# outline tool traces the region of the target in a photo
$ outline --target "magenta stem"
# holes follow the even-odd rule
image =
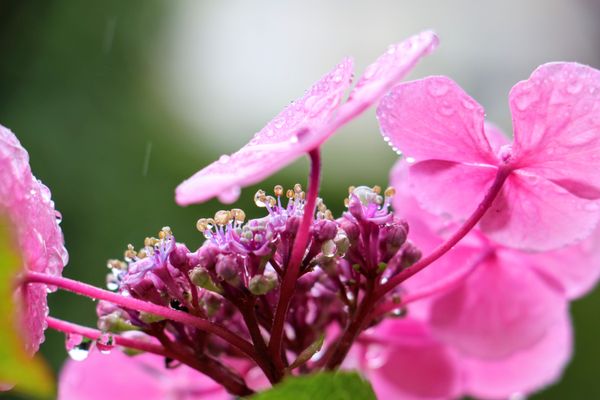
[[[283,368],[283,362],[281,359],[281,349],[283,341],[284,329],[284,325],[290,303],[294,293],[297,280],[299,276],[301,263],[304,256],[309,238],[309,231],[314,218],[317,197],[319,192],[321,166],[320,151],[318,147],[309,152],[311,167],[309,179],[308,190],[303,216],[295,239],[293,243],[292,253],[288,264],[285,270],[278,303],[276,309],[269,344],[269,351],[273,359],[277,364],[278,367]]]
[[[77,334],[93,340],[99,339],[104,334],[101,331],[62,320],[50,316],[46,318],[49,328],[68,334]],[[173,357],[173,355],[161,346],[161,345],[139,340],[132,339],[117,335],[112,335],[115,344],[119,346],[154,354],[165,357]]]
[[[491,206],[494,200],[501,190],[505,181],[512,171],[509,168],[499,168],[494,181],[488,190],[485,196],[477,208],[454,234],[425,257],[393,277],[379,288],[376,293],[377,297],[380,298],[388,292],[441,257],[453,247],[476,225]]]
[[[197,328],[197,329],[211,333],[221,338],[244,353],[262,367],[263,366],[253,348],[252,344],[221,326],[204,319],[196,317],[186,313],[130,297],[126,297],[119,294],[108,291],[77,281],[62,277],[54,276],[36,272],[28,271],[23,277],[22,284],[35,283],[42,283],[60,288],[77,294],[95,299],[105,300],[119,306],[133,310],[142,311],[163,317],[164,318]]]

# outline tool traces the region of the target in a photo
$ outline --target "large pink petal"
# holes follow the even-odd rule
[[[439,43],[439,39],[433,31],[425,31],[413,36],[402,42],[391,45],[386,52],[373,63],[367,67],[364,73],[358,80],[349,97],[348,101],[339,108],[338,121],[348,121],[374,104],[405,76],[416,64],[422,57],[434,51]]]
[[[155,400],[174,398],[181,399],[200,399],[223,400],[232,398],[222,388],[205,376],[185,366],[167,370],[164,366],[164,359],[154,355],[147,354],[131,357],[125,355],[119,351],[115,350],[109,355],[104,355],[98,352],[92,352],[85,361],[78,361],[68,360],[61,371],[58,396],[59,400],[130,400],[134,399]]]
[[[313,86],[305,96],[290,105],[264,128],[243,148],[230,156],[225,155],[178,186],[176,192],[176,200],[180,206],[207,200],[218,195],[222,202],[234,202],[239,195],[240,188],[259,182],[321,144],[344,124],[359,114],[378,100],[389,88],[410,71],[419,59],[433,51],[437,44],[437,36],[428,31],[412,37],[401,43],[394,45],[370,67],[359,81],[348,102],[341,107],[338,107],[346,90],[349,86],[352,74],[352,63],[348,58]],[[334,111],[339,111],[335,119]]]
[[[346,90],[350,86],[353,70],[353,63],[351,59],[344,59],[341,63],[312,86],[305,95],[288,106],[261,130],[255,134],[252,140],[240,150],[230,156],[225,155],[180,184],[176,191],[177,204],[184,205],[204,201],[220,195],[223,201],[235,201],[240,187],[258,182],[292,162],[307,150],[301,145],[305,135],[310,135],[309,131],[319,127],[329,120],[339,105]]]
[[[526,256],[530,258],[530,263],[542,273],[547,275],[558,282],[563,288],[568,299],[576,299],[588,293],[597,283],[600,278],[600,227],[599,225],[589,237],[578,243],[565,248],[549,252],[531,254]]]
[[[380,399],[442,399],[455,398],[461,391],[461,377],[456,365],[456,360],[452,352],[433,338],[425,325],[412,319],[393,319],[384,321],[368,335],[374,338],[377,343],[366,346],[364,354],[363,368],[370,379],[376,393]]]
[[[467,393],[478,398],[497,399],[505,399],[516,393],[529,394],[557,381],[560,377],[572,353],[572,331],[568,313],[566,311],[557,323],[551,327],[543,338],[532,346],[500,360],[485,360],[470,358],[465,358],[461,363],[464,368],[466,389]]]
[[[437,76],[397,85],[383,100],[377,110],[377,115],[384,139],[407,156],[418,161],[432,160],[433,159],[469,163],[496,164],[496,159],[484,134],[484,109],[470,97],[453,81],[446,77]]]
[[[600,113],[600,71],[587,66],[574,63],[550,63],[538,67],[526,81],[519,82],[510,92],[510,105],[512,113],[515,136],[514,153],[514,161],[517,165],[554,182],[577,196],[590,199],[600,198]]]
[[[68,255],[64,245],[63,235],[57,220],[58,214],[55,210],[49,189],[40,181],[33,176],[29,164],[29,155],[11,131],[0,125],[0,215],[8,217],[15,230],[15,235],[22,253],[24,264],[23,269],[55,275],[61,275],[64,266],[68,260]],[[28,352],[35,353],[44,339],[45,319],[48,312],[47,301],[47,287],[42,284],[31,284],[26,288],[16,291],[15,298],[21,302],[24,312],[20,314]]]
[[[513,172],[504,185],[503,189],[494,202],[490,209],[482,219],[480,225],[481,229],[493,239],[505,245],[516,248],[535,250],[547,250],[554,249],[587,237],[595,227],[600,217],[598,203],[575,196],[561,187],[535,175],[530,175],[520,170]]]
[[[502,358],[532,345],[538,341],[558,319],[564,311],[566,304],[563,293],[557,288],[549,284],[527,265],[527,259],[523,260],[517,252],[508,250],[495,253],[494,258],[482,263],[460,286],[438,297],[432,307],[430,321],[434,334],[446,343],[458,349],[465,354],[479,358]]]

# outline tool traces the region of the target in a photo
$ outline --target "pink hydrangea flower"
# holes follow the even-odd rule
[[[351,355],[357,367],[370,379],[378,398],[403,400],[459,398],[468,395],[483,399],[505,399],[515,394],[529,394],[557,380],[572,353],[572,335],[570,322],[566,311],[554,327],[535,345],[513,353],[506,357],[494,359],[484,359],[466,356],[452,347],[437,339],[427,324],[414,318],[391,319],[386,321],[364,334],[355,346]]]
[[[68,260],[68,255],[64,245],[63,235],[58,223],[60,216],[54,208],[49,189],[31,174],[28,154],[11,131],[0,125],[0,214],[6,215],[16,231],[15,235],[24,261],[23,269],[55,275],[61,275],[64,266]],[[38,350],[40,344],[44,339],[45,321],[48,311],[46,296],[48,287],[41,284],[30,284],[24,289],[20,289],[15,295],[18,300],[22,300],[23,311],[21,320],[26,338],[26,349],[32,354]]]
[[[515,85],[509,95],[515,139],[510,145],[484,127],[484,109],[447,77],[432,77],[399,85],[382,101],[378,109],[378,116],[384,136],[395,146],[404,152],[411,163],[409,179],[420,201],[430,211],[449,214],[457,218],[463,218],[471,213],[490,185],[499,169],[511,172],[502,191],[480,223],[481,229],[496,241],[513,247],[540,250],[554,249],[584,238],[592,232],[599,219],[600,176],[597,172],[600,168],[600,71],[574,63],[550,63],[538,67],[528,79]]]
[[[62,370],[60,376],[58,400],[102,400],[106,399],[121,400],[141,399],[149,400],[178,399],[182,400],[193,399],[230,400],[231,396],[222,387],[205,376],[184,365],[173,369],[165,369],[164,358],[149,354],[144,354],[132,357],[115,350],[108,355],[95,351],[90,353],[89,357],[83,362],[68,360]]]
[[[176,193],[176,200],[181,206],[204,201],[216,196],[223,202],[233,202],[238,198],[241,187],[251,185],[260,181],[288,165],[302,155],[317,147],[345,123],[358,115],[374,103],[411,70],[420,58],[437,48],[438,38],[432,31],[425,31],[389,48],[387,52],[366,69],[365,74],[360,78],[346,102],[342,104],[345,93],[350,86],[353,72],[353,61],[347,58],[325,75],[308,90],[305,95],[288,106],[261,130],[257,132],[249,143],[232,155],[224,155],[218,160],[201,170],[178,186]]]

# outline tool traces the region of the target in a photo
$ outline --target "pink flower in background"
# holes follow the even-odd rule
[[[23,269],[54,275],[61,275],[64,266],[69,259],[64,244],[62,232],[58,224],[60,215],[54,208],[49,189],[32,175],[28,154],[11,131],[0,125],[0,214],[6,215],[15,229],[15,235],[21,250],[24,263]],[[23,331],[26,336],[27,352],[35,353],[44,339],[45,321],[48,311],[46,298],[48,287],[42,284],[31,284],[16,293],[17,300],[22,300],[23,311],[22,316]]]
[[[505,399],[515,394],[529,394],[557,380],[572,353],[572,338],[571,327],[567,312],[563,314],[562,319],[539,341],[534,345],[503,358],[485,359],[466,356],[435,337],[426,323],[412,318],[393,319],[387,320],[361,336],[353,351],[354,363],[370,380],[379,399],[441,399],[458,398],[468,395],[484,399]]]
[[[303,97],[294,102],[287,107],[261,130],[257,132],[249,143],[232,155],[224,155],[217,161],[201,170],[178,186],[176,193],[176,200],[181,206],[204,201],[217,196],[224,202],[233,202],[238,198],[241,187],[259,182],[318,146],[345,123],[355,117],[374,103],[411,70],[419,59],[433,51],[437,46],[438,38],[432,31],[425,31],[389,48],[387,52],[369,66],[352,91],[347,102],[340,106],[346,91],[350,87],[353,71],[353,63],[351,59],[345,59],[310,88]]]
[[[207,377],[184,365],[173,369],[165,369],[164,358],[149,354],[144,354],[136,356],[128,356],[117,350],[106,356],[97,351],[91,352],[88,358],[83,362],[68,360],[61,371],[58,398],[60,400],[131,400],[135,399],[152,400],[174,399],[183,400],[199,399],[222,400],[228,400],[232,398],[222,387]]]
[[[481,229],[494,240],[512,247],[540,250],[554,249],[584,238],[592,232],[600,217],[598,199],[600,195],[600,109],[600,72],[592,68],[574,63],[551,63],[538,67],[529,79],[514,86],[509,95],[515,139],[512,145],[491,138],[484,128],[484,109],[453,82],[446,77],[432,77],[399,85],[383,99],[378,109],[378,116],[385,139],[404,152],[411,163],[409,181],[420,202],[429,210],[439,214],[447,213],[456,218],[463,218],[471,213],[490,185],[499,169],[511,172],[502,191],[480,223]]]

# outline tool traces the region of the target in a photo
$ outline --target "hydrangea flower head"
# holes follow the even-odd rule
[[[356,116],[378,100],[388,90],[410,71],[419,59],[434,50],[438,42],[437,36],[430,30],[414,36],[399,44],[391,46],[387,52],[366,69],[365,73],[359,80],[346,103],[343,103],[345,93],[350,86],[353,72],[353,63],[351,59],[345,59],[310,88],[305,95],[288,106],[261,130],[255,134],[252,140],[240,150],[230,155],[225,155],[180,184],[176,191],[176,199],[180,206],[205,201],[216,196],[223,202],[231,203],[238,198],[241,187],[256,183],[276,172],[323,142],[343,124]]]
[[[597,173],[600,166],[600,71],[575,63],[550,63],[538,67],[529,79],[514,86],[508,97],[512,113],[515,140],[511,145],[500,135],[494,135],[495,128],[484,125],[484,109],[452,81],[444,77],[432,77],[399,85],[383,100],[378,110],[378,116],[384,136],[414,163],[410,168],[409,178],[413,187],[418,186],[419,201],[430,210],[462,218],[469,214],[483,196],[500,168],[510,173],[501,193],[480,223],[481,229],[496,240],[510,246],[535,250],[548,250],[585,238],[593,230],[599,219],[600,177]],[[449,184],[454,188],[447,190]]]
[[[48,188],[31,173],[28,154],[13,133],[0,125],[0,214],[6,214],[16,231],[15,235],[23,256],[24,264],[23,269],[55,275],[61,275],[64,266],[69,259],[64,244],[62,232],[58,224],[61,215],[55,210]],[[16,296],[23,304],[22,322],[26,338],[27,352],[35,353],[44,339],[45,321],[48,311],[46,298],[48,287],[42,284],[32,284],[19,290]]]

